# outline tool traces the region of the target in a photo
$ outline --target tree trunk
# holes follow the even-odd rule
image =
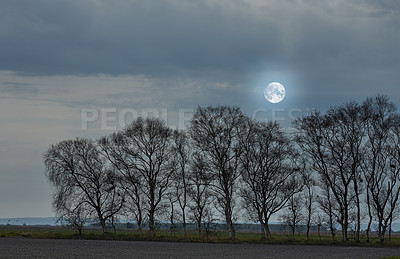
[[[378,224],[378,239],[379,243],[383,243],[383,239],[384,239],[382,234],[383,230],[383,225],[381,216],[379,216],[378,221],[379,221]]]
[[[232,216],[231,201],[227,199],[227,202],[225,210],[225,215],[228,231],[229,239],[231,239],[235,238],[235,230],[233,225]]]
[[[353,182],[354,184],[354,188],[356,193],[356,197],[357,215],[357,224],[355,236],[355,240],[356,242],[360,242],[360,232],[361,218],[360,201],[358,192],[358,188],[357,181],[354,180]]]
[[[320,232],[321,224],[318,224],[317,231],[318,231],[318,235],[321,242],[321,233]]]
[[[185,210],[187,205],[187,183],[185,177],[185,166],[184,164],[182,168],[183,176],[183,185],[184,191],[183,196],[183,204],[181,205],[180,201],[179,203],[181,206],[183,221],[184,236],[186,239],[187,235],[187,229],[186,218],[186,214]]]
[[[348,220],[349,216],[348,213],[348,206],[346,203],[344,207],[344,213],[343,211],[344,216],[342,226],[342,240],[343,242],[347,242],[348,240]]]
[[[295,230],[296,228],[295,217],[294,220],[292,223],[292,238],[294,241],[295,237]]]
[[[333,219],[332,205],[330,199],[330,192],[328,189],[328,196],[327,194],[328,201],[329,223],[330,229],[332,240],[336,239],[335,238],[335,233]]]
[[[389,221],[389,234],[388,232],[389,236],[389,244],[391,244],[391,239],[392,225],[392,220],[393,218],[391,213]]]
[[[155,226],[154,215],[154,211],[152,207],[149,212],[149,229],[152,236],[155,236]]]
[[[170,216],[170,231],[173,232],[174,237],[176,232],[176,227],[174,221],[174,204],[172,200],[170,200],[171,213]]]
[[[342,224],[342,240],[343,242],[347,242],[348,240],[348,221],[346,218]],[[346,216],[347,218],[347,215]]]
[[[366,242],[370,242],[370,230],[372,222],[372,217],[370,216],[368,224],[366,231]]]
[[[330,220],[329,225],[330,223],[330,229],[332,240],[336,239],[335,238],[335,232],[334,228],[333,221],[332,217],[330,215]]]
[[[82,236],[82,228],[77,228],[79,236]]]
[[[140,236],[144,235],[143,234],[143,217],[141,203],[140,205],[141,200],[139,194],[139,192],[136,187],[135,191],[137,199],[135,202],[136,202],[137,211],[136,218],[138,229]]]
[[[198,229],[199,239],[201,236],[201,231],[202,233],[201,228],[201,218],[203,217],[199,217],[198,221],[197,219],[197,225]]]
[[[143,224],[142,221],[142,215],[140,210],[138,213],[137,220],[137,222],[138,230],[141,237],[143,233],[142,224]]]
[[[382,244],[383,244],[384,240],[384,238],[386,230],[386,226],[384,225],[382,225],[382,228],[379,235],[379,243]]]
[[[102,213],[101,213],[100,209],[96,209],[97,211],[98,216],[100,224],[102,228],[103,233],[107,232],[106,222],[104,218],[103,217]]]
[[[233,223],[231,219],[229,219],[228,228],[229,235],[229,239],[231,239],[235,238],[235,229],[233,225]]]
[[[155,212],[155,201],[154,186],[151,186],[150,184],[150,199],[149,204],[150,202],[149,215],[149,226],[150,234],[153,236],[155,236],[155,220],[154,216]]]
[[[268,217],[265,221],[264,226],[265,232],[269,239],[272,239],[272,237],[269,227],[268,223],[269,221]]]
[[[266,237],[265,232],[265,228],[264,224],[265,226],[264,222],[260,216],[259,219],[260,224],[261,228],[261,232],[262,238],[264,240]]]
[[[309,204],[308,213],[307,224],[307,228],[306,232],[307,240],[309,240],[309,238],[310,240],[309,235],[311,224],[311,207]]]
[[[143,235],[143,231],[141,223],[138,223],[138,230],[141,237]]]
[[[182,212],[183,222],[184,236],[186,239],[187,235],[187,230],[186,221],[185,210],[183,207]]]
[[[370,230],[373,218],[371,210],[370,200],[369,193],[369,189],[368,191],[369,185],[367,188],[367,200],[368,210],[369,220],[366,232],[366,242],[370,242]]]
[[[105,220],[102,218],[101,217],[100,222],[101,226],[103,231],[103,233],[107,232],[107,229]]]
[[[358,195],[357,196],[357,225],[355,241],[358,242],[360,242],[360,237],[361,221],[361,216],[360,203]]]
[[[112,216],[111,219],[111,223],[113,230],[114,234],[116,234],[116,228],[114,222],[114,216]]]

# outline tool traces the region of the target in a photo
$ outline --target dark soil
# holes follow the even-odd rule
[[[72,240],[21,238],[0,238],[0,258],[19,258],[23,257],[28,258],[108,258],[112,257],[123,258],[377,258],[396,255],[400,257],[400,248],[384,247],[357,247],[335,246],[293,245],[277,245],[235,244],[180,243],[166,242],[120,241],[92,240]]]

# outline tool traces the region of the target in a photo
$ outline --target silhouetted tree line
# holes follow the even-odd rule
[[[259,122],[244,115],[238,107],[225,106],[198,108],[191,121],[190,127],[186,131],[172,130],[161,120],[154,118],[138,118],[124,129],[97,140],[81,138],[66,140],[51,146],[45,154],[46,176],[54,188],[53,205],[57,216],[80,231],[87,222],[95,218],[105,232],[121,217],[133,218],[141,234],[146,226],[152,235],[156,234],[158,222],[169,220],[172,231],[180,223],[186,236],[188,222],[195,224],[200,236],[215,220],[224,221],[230,238],[235,238],[236,222],[240,219],[260,223],[262,238],[271,238],[268,221],[276,214],[287,227],[288,233],[293,239],[300,224],[305,226],[308,239],[311,226],[329,228],[333,239],[339,225],[343,241],[349,240],[349,230],[354,234],[355,240],[360,241],[361,222],[367,222],[366,238],[369,242],[372,225],[376,223],[379,240],[383,242],[387,231],[391,234],[391,226],[399,212],[400,172],[400,117],[394,104],[385,96],[378,95],[361,103],[351,102],[330,109],[325,113],[315,111],[294,121],[292,130],[282,130],[277,122]]]

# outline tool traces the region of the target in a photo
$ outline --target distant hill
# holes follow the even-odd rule
[[[55,226],[60,225],[55,217],[24,217],[20,218],[0,218],[0,225],[20,225],[18,226],[27,225],[46,225]],[[259,224],[247,224],[243,223],[238,226],[239,231],[252,231],[259,232],[260,228]],[[133,223],[130,223],[126,220],[121,220],[117,227],[127,228],[134,228],[137,226]],[[271,222],[270,226],[270,230],[273,232],[282,230],[280,222]],[[400,222],[395,222],[392,227],[393,231],[400,232]],[[160,228],[169,228],[169,224],[165,221]],[[224,229],[224,224],[216,224],[218,229]],[[192,224],[188,224],[188,229],[196,228]],[[365,230],[367,226],[366,224],[362,224],[361,229]],[[314,227],[311,231],[317,231]],[[372,228],[374,229],[376,226],[373,225]],[[321,229],[322,231],[326,231],[326,229]]]
[[[53,217],[25,217],[21,218],[0,218],[0,225],[8,225],[6,224],[13,225],[49,225],[53,226],[58,225],[60,225],[56,223],[57,218]]]

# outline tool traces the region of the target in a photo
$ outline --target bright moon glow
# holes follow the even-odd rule
[[[278,82],[271,82],[264,91],[264,95],[267,100],[272,103],[278,103],[282,101],[284,99],[285,95],[285,89],[283,85]]]

